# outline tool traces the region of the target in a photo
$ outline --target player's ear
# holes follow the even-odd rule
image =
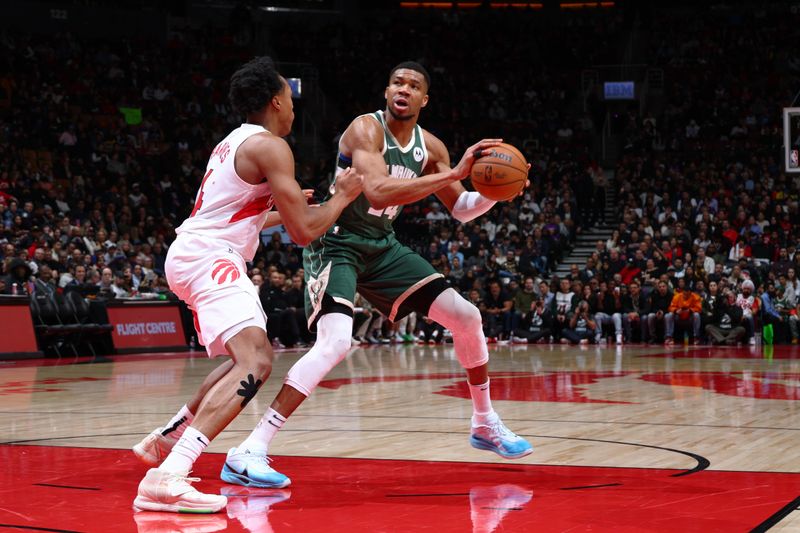
[[[430,95],[426,94],[423,96],[421,108],[422,107],[426,107],[427,104],[429,100],[429,96]]]
[[[271,99],[270,104],[277,112],[281,109],[281,104],[278,94]]]

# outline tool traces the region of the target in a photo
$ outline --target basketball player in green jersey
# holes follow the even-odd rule
[[[500,139],[485,139],[468,148],[457,165],[451,169],[448,151],[443,142],[417,124],[418,114],[428,103],[429,74],[419,63],[405,61],[391,70],[385,93],[386,110],[357,117],[344,132],[339,143],[337,174],[350,166],[364,176],[363,193],[342,212],[334,226],[304,250],[304,267],[307,282],[306,309],[310,326],[317,329],[317,343],[290,370],[279,393],[252,433],[236,448],[230,450],[220,477],[226,482],[248,486],[273,487],[278,476],[285,487],[287,480],[268,466],[267,447],[284,422],[334,366],[344,359],[350,349],[353,320],[353,303],[356,289],[393,321],[413,311],[429,317],[452,332],[456,356],[466,371],[473,407],[470,442],[473,447],[495,452],[505,458],[520,458],[532,452],[529,442],[509,431],[492,408],[489,391],[488,353],[479,310],[459,295],[427,261],[397,241],[391,225],[403,206],[435,193],[456,219],[464,223],[485,213],[496,203],[466,189],[459,182],[469,175],[473,162],[499,143]],[[223,364],[206,379],[203,389],[226,370]],[[152,447],[166,446],[160,439]]]
[[[451,168],[448,150],[440,140],[417,124],[419,112],[428,104],[429,75],[421,65],[407,61],[392,68],[384,95],[387,103],[385,110],[357,117],[344,132],[339,143],[337,173],[350,166],[364,176],[363,193],[344,210],[333,227],[307,247],[303,254],[307,285],[306,308],[309,324],[317,328],[317,343],[290,370],[282,388],[253,433],[238,447],[239,453],[264,454],[270,441],[284,422],[325,376],[349,352],[353,321],[353,303],[356,289],[391,320],[398,320],[413,310],[430,318],[452,331],[456,356],[466,371],[474,408],[470,441],[473,447],[493,451],[506,458],[520,458],[532,452],[530,443],[506,428],[492,407],[489,394],[488,353],[479,311],[446,283],[443,277],[426,260],[396,240],[392,225],[403,206],[435,194],[458,221],[467,222],[487,212],[495,203],[474,192],[467,192],[460,182],[469,175],[474,159],[500,143],[499,139],[484,140],[468,148],[457,166]],[[247,472],[224,467],[222,480],[243,485],[259,484]]]

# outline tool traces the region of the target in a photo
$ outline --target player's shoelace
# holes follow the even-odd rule
[[[502,439],[514,440],[518,438],[516,434],[511,431],[503,424],[502,420],[498,418],[496,421],[492,422],[489,426],[493,432],[499,436]]]

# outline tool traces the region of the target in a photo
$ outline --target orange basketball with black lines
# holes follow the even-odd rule
[[[490,149],[491,153],[483,156],[476,160],[472,167],[471,174],[471,180],[474,188],[483,196],[490,199],[500,201],[510,200],[519,194],[525,186],[528,174],[528,165],[526,159],[518,149],[511,145],[502,143]]]

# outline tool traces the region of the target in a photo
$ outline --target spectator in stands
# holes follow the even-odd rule
[[[513,307],[516,318],[515,323],[521,323],[526,319],[532,308],[532,304],[537,295],[536,294],[536,286],[533,278],[529,276],[525,278],[525,279],[522,287],[514,293],[513,300]]]
[[[656,335],[658,326],[666,327],[665,321],[665,317],[668,312],[673,296],[672,292],[668,290],[668,286],[666,280],[659,280],[657,284],[656,290],[652,291],[649,297],[647,305],[648,312],[647,321],[647,327],[649,338],[648,343],[654,344],[658,341]],[[673,339],[665,337],[664,344],[671,344]]]
[[[708,293],[702,298],[701,319],[701,327],[705,332],[705,326],[713,322],[715,315],[717,306],[722,303],[722,298],[719,294],[719,285],[717,281],[711,280],[708,284]]]
[[[784,330],[784,317],[776,306],[781,299],[778,295],[775,283],[769,280],[766,284],[766,289],[760,298],[762,306],[762,315],[763,319],[762,330],[769,327],[773,328],[773,333],[775,341],[783,338],[786,334]]]
[[[629,292],[622,297],[622,321],[626,342],[633,342],[633,327],[640,333],[640,342],[646,342],[648,338],[647,327],[647,316],[649,312],[647,306],[647,299],[641,294],[641,287],[638,281],[634,279],[628,286]]]
[[[38,274],[34,280],[34,293],[42,292],[52,298],[56,294],[57,287],[53,279],[51,267],[43,263],[39,268]]]
[[[562,342],[565,341],[571,344],[588,344],[596,339],[596,331],[597,327],[591,316],[588,302],[582,299],[578,304],[576,310],[571,316],[567,328],[562,329],[561,334],[562,338]]]
[[[284,288],[285,274],[276,270],[270,274],[269,282],[262,285],[259,294],[263,309],[267,315],[268,337],[277,347],[293,347],[299,338],[299,327],[297,323],[295,314],[289,307]]]
[[[754,334],[755,330],[755,317],[760,309],[760,302],[757,296],[753,294],[755,287],[754,282],[746,278],[741,284],[741,291],[736,298],[736,303],[743,311],[742,324],[745,329],[746,338],[749,339],[750,345],[755,344]],[[730,283],[730,285],[735,287],[736,283]]]
[[[523,315],[521,326],[515,329],[512,341],[516,343],[527,343],[546,342],[551,336],[552,313],[550,308],[546,305],[540,296],[535,296],[528,306],[529,311]]]
[[[579,301],[579,295],[576,295],[571,289],[570,279],[560,279],[559,290],[554,296],[553,301],[553,310],[554,321],[553,328],[555,337],[560,339],[561,330],[569,326],[569,321]]]
[[[785,288],[786,291],[784,296],[786,299],[790,307],[794,308],[800,300],[800,283],[796,276],[796,271],[794,267],[789,267],[787,270]]]
[[[489,283],[489,290],[487,295],[483,301],[483,306],[481,310],[485,313],[486,319],[485,327],[487,332],[487,338],[497,340],[509,340],[512,329],[513,305],[513,300],[502,288],[499,281],[494,280]]]
[[[130,280],[126,277],[124,272],[119,270],[113,273],[113,281],[110,287],[112,293],[115,298],[126,298],[131,296],[130,292],[132,288],[130,284]]]
[[[4,278],[5,286],[3,294],[16,294],[20,295],[31,294],[33,291],[33,285],[31,281],[32,270],[26,261],[20,258],[15,257],[7,261],[6,272],[9,272]]]
[[[690,332],[694,344],[700,344],[702,301],[698,295],[692,292],[686,279],[682,278],[677,280],[677,289],[668,308],[668,312],[665,316],[665,344],[672,344],[675,330],[682,332]]]
[[[713,344],[723,344],[734,345],[745,337],[745,328],[741,326],[742,316],[742,309],[736,302],[737,295],[732,291],[729,290],[725,292],[724,299],[719,305],[715,307],[713,320],[705,328],[706,333]]]
[[[420,340],[421,343],[430,344],[428,345],[441,344],[444,340],[444,328],[439,324],[426,316],[422,319],[421,329],[422,337]]]
[[[545,306],[553,310],[554,294],[550,290],[549,284],[545,281],[539,281],[539,296],[542,300]]]
[[[305,311],[304,302],[305,282],[302,274],[295,273],[291,279],[291,286],[285,292],[288,310],[294,313],[299,332],[299,339],[297,343],[297,347],[307,347],[312,341],[312,335],[308,329]]]

